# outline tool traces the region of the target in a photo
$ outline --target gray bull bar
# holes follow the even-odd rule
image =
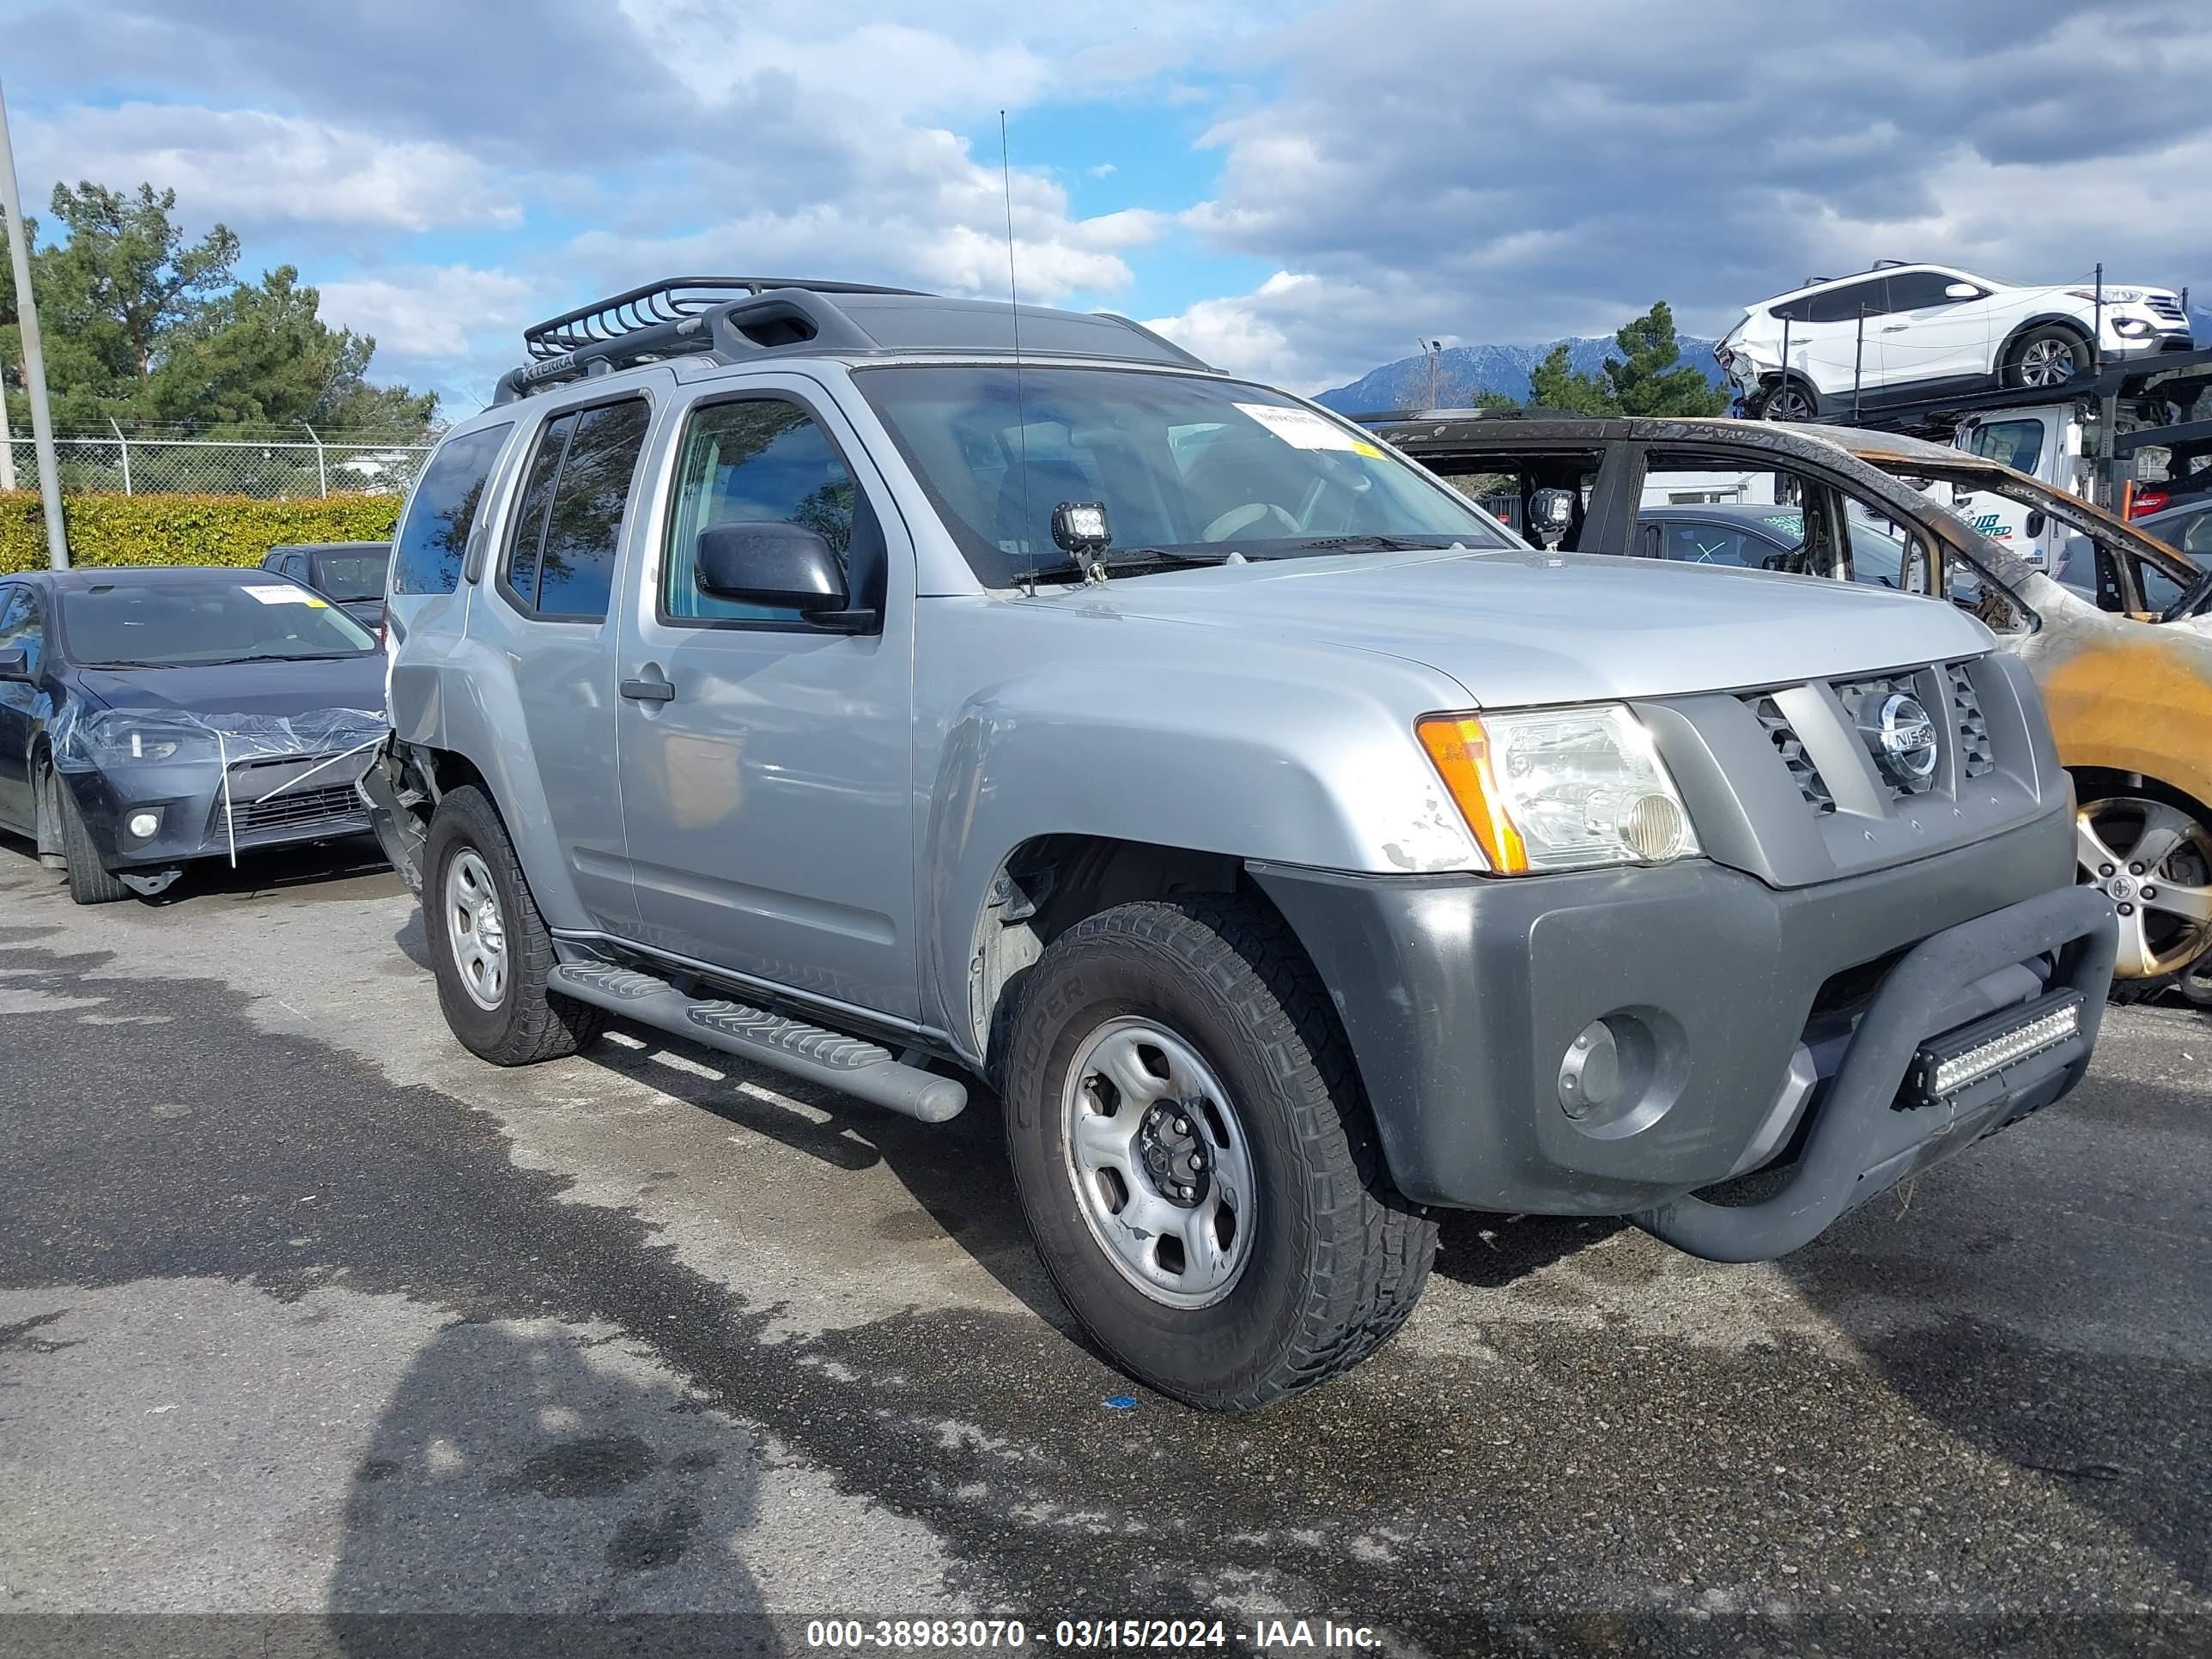
[[[1860,1022],[1794,1170],[1780,1190],[1757,1202],[1729,1206],[1690,1194],[1636,1214],[1637,1224],[1689,1254],[1717,1261],[1770,1260],[1806,1245],[1843,1214],[1919,1170],[2066,1093],[2081,1079],[2094,1046],[2118,947],[2111,902],[2092,887],[2053,890],[1933,935],[1908,951],[1890,972]],[[2057,963],[2045,995],[1948,1031],[1929,1029],[1960,988],[2002,969],[2047,954]],[[1945,1113],[1901,1149],[1893,1146],[1899,1118]],[[1966,1080],[1946,1093],[1945,1066],[1961,1066]]]

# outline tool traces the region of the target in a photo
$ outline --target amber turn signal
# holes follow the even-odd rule
[[[1437,715],[1423,718],[1416,726],[1419,738],[1482,848],[1492,870],[1499,873],[1526,873],[1530,867],[1526,842],[1503,809],[1504,796],[1492,769],[1492,744],[1480,719],[1471,715]]]

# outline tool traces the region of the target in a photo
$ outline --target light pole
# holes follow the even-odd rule
[[[1443,347],[1440,340],[1420,339],[1417,342],[1428,359],[1429,382],[1427,408],[1431,410],[1437,408],[1439,356]]]
[[[4,212],[18,306],[23,371],[27,389],[51,568],[68,569],[70,562],[63,520],[52,431],[29,259],[3,92],[0,89],[0,212]]]

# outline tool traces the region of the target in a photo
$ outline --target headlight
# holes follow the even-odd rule
[[[1629,709],[1618,704],[1425,718],[1417,724],[1419,738],[1498,874],[1538,873],[1627,863],[1661,862],[1701,851],[1688,813],[1646,730]]]
[[[130,754],[133,760],[161,761],[174,757],[179,746],[179,736],[173,732],[149,728],[131,730],[129,737]]]
[[[2102,290],[2101,300],[2106,305],[2140,303],[2146,296],[2145,290],[2135,288],[2107,287]],[[2069,296],[2095,303],[2101,297],[2094,287],[2068,290]]]

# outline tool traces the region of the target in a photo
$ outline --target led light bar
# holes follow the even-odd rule
[[[2008,1009],[1920,1044],[1916,1052],[1898,1105],[1907,1109],[1947,1102],[1955,1105],[1976,1105],[2038,1079],[2051,1068],[2047,1065],[2036,1067],[2036,1078],[2009,1077],[2005,1074],[2077,1041],[2081,1036],[2082,997],[2078,991],[2067,990],[2050,994],[2021,1007]]]

